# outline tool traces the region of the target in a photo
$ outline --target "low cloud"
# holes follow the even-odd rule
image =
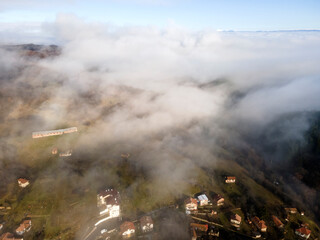
[[[116,27],[102,24],[88,23],[72,15],[59,15],[55,24],[48,26],[59,42],[63,42],[63,51],[59,57],[36,62],[10,83],[12,84],[23,83],[31,80],[32,87],[38,87],[45,82],[60,83],[52,87],[52,91],[44,92],[46,100],[35,111],[36,116],[41,119],[45,128],[52,128],[63,122],[72,122],[80,126],[86,122],[91,122],[90,129],[84,138],[90,137],[97,132],[105,133],[104,138],[97,137],[92,141],[117,140],[144,141],[154,135],[168,133],[177,129],[188,129],[197,124],[202,125],[209,129],[222,129],[230,126],[236,129],[240,122],[245,130],[253,126],[265,126],[284,114],[307,111],[318,111],[320,107],[318,96],[320,91],[319,78],[320,71],[317,65],[320,59],[319,32],[217,32],[213,31],[191,32],[181,29],[161,29],[150,27]],[[103,112],[113,104],[118,104],[108,115]]]
[[[215,148],[217,142],[228,139],[232,142],[241,141],[240,135],[254,135],[281,117],[298,112],[319,111],[320,78],[320,32],[217,32],[213,31],[191,32],[181,29],[161,29],[150,27],[118,27],[94,23],[88,23],[72,15],[60,15],[54,24],[47,26],[57,41],[62,43],[62,54],[57,57],[28,62],[12,53],[1,54],[1,85],[2,103],[14,99],[9,108],[2,112],[2,125],[10,123],[10,129],[1,137],[9,139],[19,136],[30,137],[33,130],[53,129],[64,124],[80,127],[81,135],[74,147],[85,156],[95,156],[95,160],[89,163],[89,168],[80,174],[91,183],[96,177],[93,173],[106,158],[114,159],[124,152],[133,154],[128,160],[134,167],[142,171],[157,188],[153,196],[160,196],[165,193],[180,195],[198,177],[195,169],[213,164],[217,158]],[[287,138],[300,138],[309,124],[306,118],[285,123]],[[7,141],[0,149],[1,159],[14,153]],[[27,102],[31,107],[30,111],[24,112]]]

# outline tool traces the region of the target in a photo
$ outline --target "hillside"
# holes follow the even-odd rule
[[[5,223],[0,233],[15,231],[22,219],[32,218],[32,229],[23,236],[25,240],[38,239],[83,239],[100,216],[97,206],[97,195],[100,191],[110,187],[117,189],[121,196],[121,216],[123,220],[135,220],[146,213],[155,217],[155,239],[190,239],[189,222],[195,220],[185,214],[184,199],[204,191],[213,197],[216,192],[226,199],[223,207],[210,206],[198,208],[206,220],[220,225],[221,239],[247,239],[258,229],[249,221],[254,215],[265,221],[269,231],[261,235],[267,239],[295,239],[294,230],[307,223],[312,233],[310,240],[320,236],[319,221],[319,112],[285,114],[263,127],[252,126],[253,130],[249,131],[239,123],[233,124],[220,117],[224,112],[213,116],[207,113],[213,109],[200,108],[195,104],[200,96],[193,98],[186,105],[180,91],[199,92],[207,97],[221,92],[229,93],[233,101],[239,101],[246,93],[233,92],[232,85],[228,80],[219,80],[213,84],[194,84],[191,79],[180,84],[177,91],[146,89],[120,83],[116,84],[109,76],[109,71],[103,70],[105,79],[99,76],[97,68],[83,69],[71,77],[58,71],[61,67],[59,60],[60,49],[52,45],[48,47],[28,45],[9,47],[8,51],[22,51],[22,58],[14,59],[8,66],[3,64],[0,86],[0,223]],[[74,133],[33,139],[31,132],[75,127],[79,130]],[[288,134],[288,129],[302,119],[307,121],[304,138]],[[235,230],[230,223],[231,214],[238,214],[243,220],[240,230]],[[274,214],[285,224],[284,230],[278,230],[271,219]],[[20,178],[27,178],[31,183],[22,189],[16,181]],[[233,176],[237,179],[235,184],[225,184],[225,176]],[[297,208],[299,213],[290,215],[284,208]],[[230,100],[220,105],[230,105]],[[26,54],[33,59],[25,60]],[[178,95],[178,104],[173,100]],[[234,95],[241,96],[235,100]],[[115,234],[115,240],[120,236]],[[25,51],[36,52],[31,54]]]

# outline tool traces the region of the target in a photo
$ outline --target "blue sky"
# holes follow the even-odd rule
[[[53,22],[59,13],[64,13],[73,14],[88,21],[96,21],[109,23],[117,25],[152,26],[163,27],[173,23],[179,26],[193,30],[212,29],[253,31],[260,30],[289,30],[312,29],[320,29],[320,0],[203,0],[96,0],[59,0],[53,1],[33,0],[0,0],[0,23],[20,23],[31,22],[35,23],[46,22]]]

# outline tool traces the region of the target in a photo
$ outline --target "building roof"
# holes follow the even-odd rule
[[[99,193],[99,197],[101,197],[105,199],[106,205],[117,205],[121,204],[119,203],[120,201],[119,196],[119,192],[114,189],[110,188],[112,189],[109,189],[102,191]]]
[[[105,198],[106,205],[118,205],[117,197],[115,197],[110,195]]]
[[[141,226],[144,226],[148,224],[153,224],[153,221],[151,217],[149,216],[144,216],[140,218],[140,222]]]
[[[296,230],[296,231],[304,235],[308,235],[311,234],[311,230],[308,229],[304,227],[301,228],[297,229]]]
[[[297,212],[297,208],[285,208],[286,211],[293,212]]]
[[[236,177],[234,176],[226,176],[226,180],[236,180]]]
[[[267,228],[267,227],[264,221],[259,219],[256,215],[255,217],[252,218],[252,222],[256,224],[260,229]]]
[[[118,191],[114,190],[116,189],[110,188],[102,191],[100,191],[99,195],[103,197],[108,197],[106,196],[111,195],[115,196],[118,195]]]
[[[68,131],[75,132],[77,131],[77,127],[70,127],[72,128],[59,129],[55,130],[51,130],[43,131],[33,132],[32,135],[39,135],[43,134],[47,135],[45,134],[55,133],[59,133],[63,134],[65,132],[70,132]]]
[[[60,152],[59,155],[61,157],[67,156],[71,156],[72,154],[72,149],[69,149],[63,152]]]
[[[0,240],[14,240],[14,235],[12,233],[6,232],[8,233],[5,233],[0,236]]]
[[[241,216],[240,216],[237,214],[233,214],[231,217],[231,219],[237,220],[237,221],[241,222]]]
[[[261,220],[259,223],[259,225],[260,229],[267,228],[266,223],[265,225],[265,221]]]
[[[208,228],[208,224],[201,224],[195,223],[191,223],[190,225],[191,227],[201,231],[207,232]]]
[[[279,218],[273,215],[272,218],[274,222],[277,227],[282,227],[283,225],[283,224],[279,219]]]
[[[194,198],[189,197],[189,199],[188,197],[185,201],[185,204],[191,204],[189,203],[197,204],[198,203],[196,199]]]
[[[23,178],[19,178],[18,181],[20,183],[26,183],[30,181],[28,180]]]
[[[197,197],[200,201],[208,201],[208,197],[204,194],[202,194]]]
[[[261,233],[254,231],[253,234],[255,237],[261,236]]]
[[[18,228],[17,227],[16,232],[24,232],[26,228],[24,225],[25,224],[20,224]]]
[[[16,229],[16,232],[21,232],[25,231],[25,229],[29,228],[31,225],[31,220],[23,220],[19,227]]]
[[[128,230],[131,229],[135,230],[135,227],[133,222],[125,221],[125,222],[121,224],[120,229],[120,233],[122,234]]]

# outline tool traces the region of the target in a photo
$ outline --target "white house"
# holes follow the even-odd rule
[[[296,214],[298,212],[297,208],[285,208],[285,211],[288,213],[292,214]]]
[[[58,149],[59,148],[56,147],[52,148],[52,153],[51,151],[52,155],[56,155],[58,153]]]
[[[231,226],[232,225],[236,227],[240,227],[241,221],[241,216],[240,216],[237,214],[233,214],[230,219]]]
[[[72,155],[72,149],[69,149],[69,150],[62,152],[59,153],[59,156],[62,157],[68,157]]]
[[[22,178],[20,178],[17,180],[20,187],[23,188],[24,188],[30,184],[29,181],[29,180]]]
[[[236,181],[236,177],[234,176],[226,176],[225,179],[225,183],[235,183]]]
[[[257,239],[261,238],[261,233],[254,231],[253,234],[252,238]]]
[[[144,216],[140,218],[140,224],[142,232],[149,232],[153,230],[153,221],[151,217],[149,216]]]
[[[197,198],[201,207],[202,206],[208,205],[209,201],[207,196],[204,194],[202,194],[197,197]]]
[[[101,192],[97,195],[97,205],[99,209],[101,215],[110,214],[108,215],[112,218],[120,216],[120,196],[119,192],[111,188],[112,189],[108,189]]]
[[[186,213],[189,214],[193,211],[197,210],[197,206],[198,204],[196,199],[194,198],[188,197],[190,198],[186,199],[184,203],[185,203],[185,205]]]

